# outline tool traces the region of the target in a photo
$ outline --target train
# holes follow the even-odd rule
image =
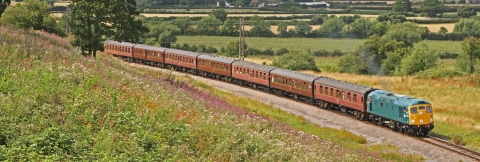
[[[319,107],[324,109],[337,110],[352,117],[362,121],[366,121],[390,128],[395,131],[415,136],[427,136],[434,127],[432,104],[427,101],[409,96],[374,88],[321,76],[312,75],[271,66],[235,59],[223,57],[216,55],[169,48],[157,47],[140,44],[136,44],[111,40],[106,40],[104,43],[104,52],[127,61],[180,71],[209,78],[213,78],[234,84],[250,87],[263,92],[272,94]]]

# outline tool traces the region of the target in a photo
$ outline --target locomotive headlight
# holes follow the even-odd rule
[[[430,118],[430,122],[433,122],[433,118]]]
[[[410,121],[413,123],[415,123],[415,120],[413,119]]]
[[[421,120],[418,122],[423,123],[423,119],[419,119]]]

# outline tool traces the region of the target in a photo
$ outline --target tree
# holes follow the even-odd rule
[[[177,26],[181,31],[182,34],[186,34],[187,29],[189,29],[192,24],[191,19],[188,17],[185,17],[181,18],[177,18],[171,21],[172,23],[173,24]]]
[[[218,33],[219,26],[222,24],[220,20],[213,16],[209,16],[207,17],[203,17],[197,24],[197,32],[203,35],[217,35]]]
[[[322,27],[318,29],[318,32],[322,34],[327,33],[337,33],[341,32],[342,28],[345,24],[340,18],[332,17],[330,17],[326,19],[326,20],[322,25]]]
[[[148,31],[148,29],[142,25],[142,19],[138,19],[139,12],[136,9],[136,4],[135,0],[114,1],[116,3],[109,3],[112,1],[106,0],[98,0],[94,1],[88,0],[72,0],[69,7],[72,12],[71,15],[70,24],[74,38],[71,45],[78,47],[83,51],[95,57],[97,50],[103,50],[103,42],[106,36],[107,37],[117,41],[125,41],[134,43],[138,42],[142,34]]]
[[[376,24],[380,22],[376,21],[371,21],[370,19],[364,18],[359,18],[361,19],[356,19],[354,22],[349,25],[344,26],[344,28],[342,28],[342,34],[350,35],[348,34],[350,34],[362,36],[368,36],[373,35],[374,31],[375,30],[373,30]]]
[[[288,27],[288,25],[284,22],[282,22],[279,24],[278,25],[277,31],[280,37],[288,37],[289,35],[287,31]]]
[[[480,40],[479,38],[471,37],[467,37],[469,38],[465,38],[464,42],[462,44],[462,48],[463,52],[457,60],[457,67],[463,71],[468,73],[471,74],[476,71],[475,70],[475,66],[478,61],[479,58],[480,60]]]
[[[294,31],[295,29],[296,34],[302,37],[304,37],[311,33],[312,28],[308,23],[301,21],[302,22],[298,22],[295,26]]]
[[[11,3],[11,1],[9,0],[0,0],[0,16],[1,18],[2,14],[5,10]]]
[[[222,22],[224,22],[226,19],[228,15],[229,14],[225,11],[227,10],[221,9],[214,9],[216,10],[212,10],[212,11],[209,15],[209,16],[213,16]]]
[[[419,42],[422,38],[422,32],[424,32],[422,28],[415,23],[409,22],[404,22],[406,23],[396,24],[391,26],[387,31],[383,37],[386,38],[403,42],[405,45],[409,46],[413,46],[414,43]]]
[[[57,23],[58,19],[51,16],[49,10],[52,7],[46,3],[39,0],[24,0],[23,4],[9,7],[4,11],[3,15],[0,19],[0,24],[10,24],[14,26],[22,29],[26,29],[43,30],[50,33],[55,33],[61,36],[66,36],[65,30],[61,27],[59,23]]]
[[[395,12],[400,12],[404,13],[408,12],[412,10],[412,5],[410,1],[411,0],[397,0],[393,5],[392,11],[393,10]]]
[[[443,7],[443,3],[442,3],[438,0],[425,0],[419,4],[419,10],[422,11],[427,14],[428,17],[435,17],[439,14],[443,14],[443,10],[442,12]]]
[[[230,41],[225,50],[225,53],[224,54],[229,57],[238,57],[239,55],[239,41]],[[248,46],[245,42],[244,45],[243,43],[244,47],[243,46],[244,51],[248,51]]]
[[[325,15],[314,15],[316,16],[312,17],[310,21],[312,25],[319,25],[323,24],[323,19],[325,18],[322,18],[327,16]]]
[[[448,32],[448,30],[444,27],[443,26],[439,29],[438,33],[443,34],[449,33]]]
[[[320,71],[316,65],[314,59],[313,55],[307,52],[293,51],[292,51],[288,53],[274,58],[272,64],[273,66],[287,69],[292,70],[307,70]]]
[[[276,36],[275,35],[270,29],[270,24],[264,20],[264,18],[257,15],[255,15],[249,19],[249,25],[254,26],[248,32],[249,36],[266,37]]]
[[[428,45],[425,43],[419,43],[414,49],[413,53],[412,53],[404,58],[401,62],[401,70],[400,70],[402,75],[409,75],[435,67],[438,59],[438,55],[430,50],[428,49]]]
[[[159,46],[163,47],[170,48],[172,43],[175,43],[177,40],[177,36],[181,31],[178,27],[172,24],[165,22],[161,23],[163,24],[158,25],[154,24],[155,25],[149,24],[146,26],[149,28],[149,32],[144,36],[147,38],[146,44],[155,46]]]
[[[239,34],[239,26],[238,22],[235,19],[227,18],[224,22],[222,26],[221,25],[220,30],[222,34],[222,35],[233,36],[238,36]]]
[[[469,18],[469,17],[477,15],[477,13],[473,7],[469,6],[462,6],[457,9],[457,16],[461,18]]]
[[[406,21],[407,20],[405,16],[406,15],[400,15],[392,13],[387,13],[389,14],[382,14],[377,17],[377,20],[380,22],[386,22],[388,21],[392,23],[393,24],[402,23]]]
[[[479,20],[471,19],[461,18],[454,26],[454,31],[452,32],[456,32],[472,34],[479,33],[480,31],[480,22]]]

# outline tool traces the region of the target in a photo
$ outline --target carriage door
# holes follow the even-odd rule
[[[371,112],[372,112],[372,100],[373,94],[372,96],[368,96],[367,103],[368,111]]]

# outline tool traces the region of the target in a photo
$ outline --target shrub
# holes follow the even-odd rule
[[[289,50],[285,48],[280,48],[282,49],[278,49],[275,54],[275,55],[280,56],[286,53],[291,52]]]
[[[455,69],[446,67],[442,67],[438,66],[438,67],[433,68],[422,71],[417,73],[415,76],[421,78],[443,78],[457,76],[461,76],[465,75],[465,73]]]
[[[316,65],[314,60],[313,55],[310,54],[306,52],[293,51],[281,56],[279,56],[274,58],[273,63],[272,65],[278,67],[287,69],[292,70],[307,70],[320,71]]]

